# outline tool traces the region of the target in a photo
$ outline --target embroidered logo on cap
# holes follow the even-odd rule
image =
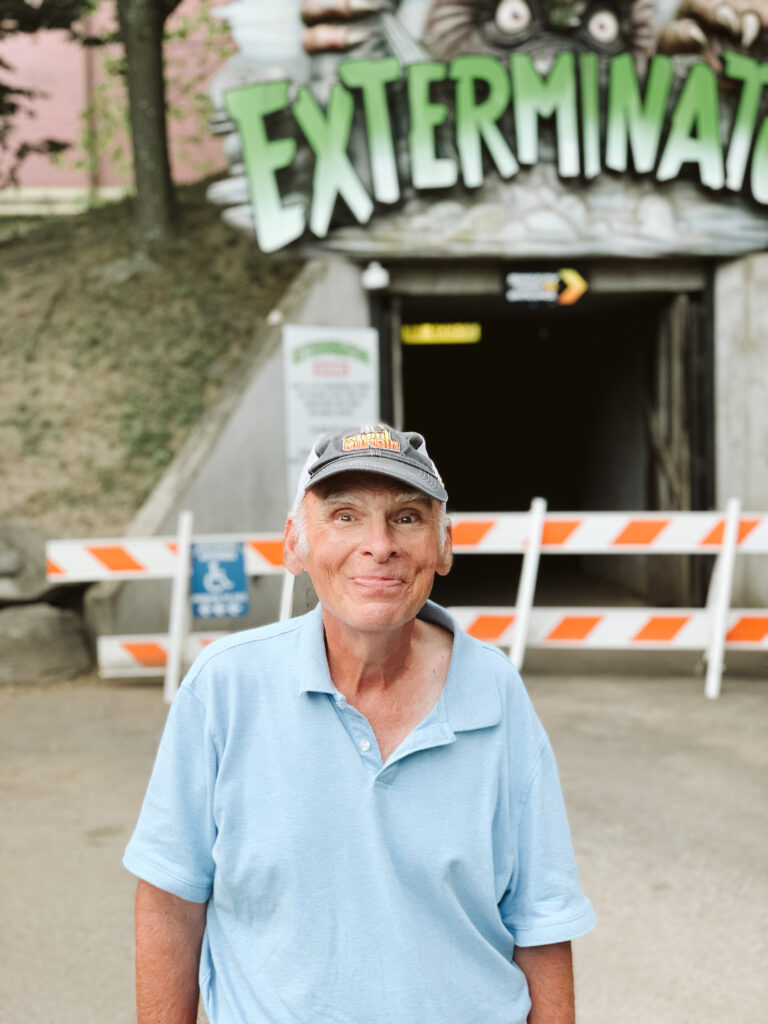
[[[369,449],[383,449],[397,452],[401,451],[399,442],[391,437],[389,430],[382,429],[377,431],[371,431],[345,436],[343,440],[343,451],[348,452]]]

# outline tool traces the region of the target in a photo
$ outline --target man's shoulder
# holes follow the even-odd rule
[[[463,630],[447,609],[429,601],[420,614],[422,618],[453,632],[455,666],[463,688],[476,699],[489,690],[496,694],[501,704],[502,717],[510,717],[515,721],[532,713],[532,707],[527,690],[519,673],[507,655],[502,649],[472,636]]]
[[[298,636],[306,626],[307,615],[280,622],[267,624],[220,637],[207,646],[194,662],[185,681],[185,685],[200,697],[206,688],[206,680],[225,678],[231,681],[243,673],[268,672],[290,660],[297,649]]]
[[[481,700],[488,704],[490,691],[495,695],[499,709],[497,723],[507,748],[519,767],[528,764],[531,774],[537,770],[543,749],[548,742],[546,733],[533,705],[529,692],[520,674],[506,653],[499,648],[462,633],[464,656],[462,663],[466,685],[472,692],[475,701]]]
[[[465,649],[466,665],[471,667],[472,678],[485,681],[486,685],[493,685],[499,694],[506,712],[518,713],[520,708],[530,708],[530,698],[526,687],[518,671],[506,653],[498,647],[463,633],[463,644]]]
[[[515,689],[524,688],[521,678],[509,658],[503,650],[487,642],[480,640],[463,630],[447,608],[441,606],[429,600],[419,614],[426,621],[440,626],[453,634],[454,643],[459,643],[463,658],[468,663],[475,662],[480,667],[497,678],[502,685]]]

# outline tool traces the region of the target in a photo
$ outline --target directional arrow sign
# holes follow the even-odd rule
[[[559,270],[513,270],[505,272],[503,284],[505,298],[509,303],[533,306],[570,306],[579,301],[589,288],[588,282],[580,272],[573,268],[564,268]]]
[[[588,289],[588,283],[582,275],[576,270],[572,268],[564,268],[559,271],[559,275],[565,287],[558,295],[558,304],[562,306],[575,304],[585,293]]]

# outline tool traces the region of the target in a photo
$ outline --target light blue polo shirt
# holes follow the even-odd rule
[[[591,929],[595,916],[580,888],[553,754],[516,671],[502,653],[463,634],[446,612],[429,602],[420,615],[454,631],[454,647],[446,684],[438,704],[383,765],[370,724],[338,693],[329,676],[320,608],[288,622],[236,634],[212,645],[196,662],[173,702],[139,820],[124,857],[126,868],[148,882],[185,899],[209,904],[200,968],[201,992],[213,1024],[524,1024],[530,1005],[525,977],[512,960],[513,948],[570,940]]]

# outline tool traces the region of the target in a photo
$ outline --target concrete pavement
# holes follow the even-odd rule
[[[528,687],[557,752],[584,887],[599,914],[598,928],[575,944],[579,1024],[748,1024],[768,1019],[768,947],[765,923],[768,900],[768,680],[727,677],[721,700],[705,701],[701,680],[682,676],[565,675],[539,672],[527,676]],[[119,862],[136,817],[166,712],[158,686],[109,684],[93,679],[55,687],[0,690],[0,921],[0,1024],[127,1024],[134,1020],[132,965],[132,880]]]

